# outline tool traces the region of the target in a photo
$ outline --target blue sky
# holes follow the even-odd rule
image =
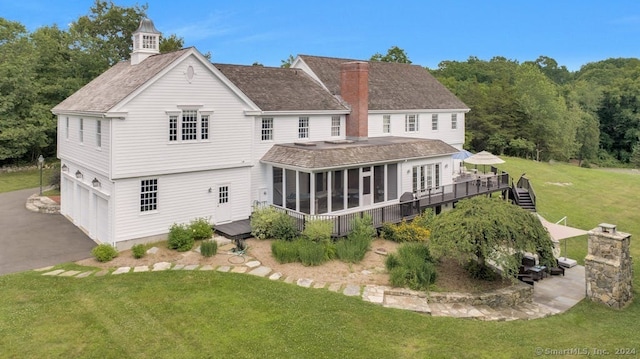
[[[241,64],[261,63],[267,66],[277,66],[290,55],[302,54],[360,59],[368,59],[376,52],[385,53],[392,45],[404,49],[413,63],[434,69],[443,60],[466,61],[471,55],[486,60],[499,55],[519,62],[534,60],[541,55],[550,56],[573,72],[585,63],[618,57],[640,57],[640,1],[632,0],[549,0],[545,1],[489,0],[360,1],[308,0],[293,1],[225,0],[195,0],[171,1],[149,0],[148,15],[164,35],[175,34],[183,38],[186,46],[195,46],[201,53],[211,52],[213,62]],[[31,31],[41,26],[57,24],[61,29],[88,12],[94,0],[0,0],[0,17],[22,23]],[[141,1],[115,0],[119,6],[131,6]]]

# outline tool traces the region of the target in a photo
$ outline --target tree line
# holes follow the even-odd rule
[[[520,62],[502,57],[482,60],[472,56],[465,61],[443,61],[434,69],[426,69],[472,109],[466,116],[466,148],[473,151],[487,150],[495,153],[542,160],[565,160],[575,159],[608,166],[631,165],[640,166],[640,59],[609,59],[584,65],[579,71],[571,72],[550,57],[542,56],[533,61]],[[21,23],[0,18],[0,165],[31,162],[40,154],[50,157],[56,156],[56,120],[49,110],[117,62],[128,59],[131,51],[131,36],[146,15],[147,5],[127,7],[121,7],[110,1],[95,0],[87,15],[81,16],[64,30],[55,25],[41,27],[30,33]],[[370,60],[411,63],[405,51],[393,45],[385,54],[375,53]],[[160,52],[174,51],[183,47],[184,40],[174,35],[161,37]],[[294,58],[290,55],[281,65],[286,68]]]

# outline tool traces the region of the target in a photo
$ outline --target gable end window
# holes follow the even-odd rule
[[[298,138],[309,138],[309,117],[299,117],[299,119]]]
[[[201,140],[205,140],[209,139],[209,115],[202,115],[201,118]]]
[[[340,116],[332,116],[331,121],[331,136],[340,136],[340,132],[341,122]]]
[[[65,128],[65,138],[68,139],[69,137],[69,117],[66,117]]]
[[[383,115],[383,133],[390,133],[391,131],[390,115]]]
[[[99,149],[101,147],[102,139],[102,131],[101,120],[97,120],[96,123],[96,145]]]
[[[197,111],[193,110],[183,111],[182,118],[182,141],[188,141],[197,139],[197,127],[198,123],[197,118]]]
[[[140,201],[140,211],[145,212],[157,210],[158,198],[158,192],[157,179],[147,179],[141,180]]]
[[[264,141],[268,141],[273,140],[273,118],[262,118],[261,121],[261,140]]]
[[[452,114],[451,117],[451,129],[457,129],[457,114]]]
[[[80,118],[79,123],[79,142],[82,143],[83,143],[83,138],[84,126],[84,122],[82,118]]]
[[[182,111],[168,111],[168,138],[170,142],[188,142],[209,141],[211,134],[211,115],[212,111],[202,111],[191,109],[187,109]]]
[[[432,129],[433,131],[437,131],[438,129],[438,114],[432,114]]]
[[[419,131],[419,118],[417,114],[409,114],[411,115],[406,115],[405,120],[405,132],[415,132]]]

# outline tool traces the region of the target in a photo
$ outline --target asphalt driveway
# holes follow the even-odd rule
[[[26,209],[25,204],[28,197],[40,189],[29,189],[0,194],[0,275],[34,269],[90,257],[90,251],[96,244],[79,229],[63,216],[58,214],[45,214],[32,212]]]

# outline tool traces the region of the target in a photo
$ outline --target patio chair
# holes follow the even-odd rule
[[[563,267],[559,264],[557,258],[556,261],[556,266],[554,267],[550,267],[549,270],[550,275],[560,275],[564,276],[565,274],[565,268]]]

